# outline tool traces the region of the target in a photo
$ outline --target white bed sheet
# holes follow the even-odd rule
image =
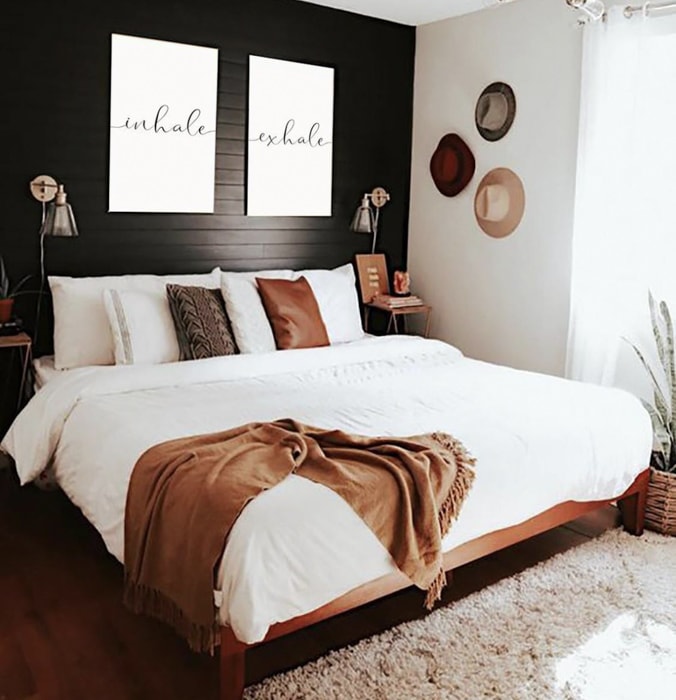
[[[38,358],[33,361],[34,381],[34,387],[36,392],[40,389],[52,379],[60,375],[67,370],[57,370],[54,365],[54,355],[47,355]]]
[[[123,562],[124,508],[129,477],[137,458],[146,448],[167,439],[229,428],[250,421],[291,417],[310,424],[370,435],[408,435],[442,429],[461,439],[477,458],[476,480],[459,518],[444,541],[445,550],[497,529],[517,524],[562,501],[609,499],[622,493],[648,462],[653,437],[649,419],[637,399],[624,392],[496,366],[464,358],[459,351],[441,342],[407,337],[367,338],[344,346],[240,356],[145,367],[102,367],[77,369],[50,380],[16,420],[1,446],[15,458],[22,482],[31,481],[52,458],[61,487],[100,532],[110,552]],[[233,527],[222,559],[215,593],[222,623],[231,625],[237,637],[248,644],[262,640],[271,624],[306,613],[366,582],[395,570],[390,555],[348,505],[329,489],[293,475],[249,504]]]

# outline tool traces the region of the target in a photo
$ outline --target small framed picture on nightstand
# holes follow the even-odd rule
[[[383,294],[389,294],[389,282],[385,254],[361,254],[355,256],[362,303],[366,304],[371,302],[376,295]]]

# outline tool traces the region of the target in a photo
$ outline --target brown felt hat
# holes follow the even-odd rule
[[[487,173],[481,181],[478,187],[475,198],[475,214],[479,225],[486,234],[495,238],[500,238],[510,235],[517,227],[521,221],[525,207],[525,194],[523,185],[519,177],[512,170],[505,168],[497,168]]]
[[[466,187],[473,177],[475,170],[475,158],[467,145],[458,134],[446,134],[440,141],[431,158],[430,165],[430,173],[437,188],[441,194],[450,197],[456,196]]]

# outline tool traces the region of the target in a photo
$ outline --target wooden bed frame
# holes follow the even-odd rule
[[[586,513],[617,501],[622,515],[624,529],[635,535],[643,534],[645,504],[650,472],[646,470],[639,474],[630,487],[619,497],[603,501],[583,502],[568,501],[553,507],[538,515],[520,524],[490,533],[466,543],[444,554],[444,567],[448,571],[575,519]],[[262,643],[285,635],[366,604],[411,586],[410,580],[398,571],[367,583],[315,610],[287,621],[273,625]],[[220,700],[242,700],[245,684],[245,658],[247,649],[257,645],[248,645],[237,640],[230,627],[221,627],[220,667]]]

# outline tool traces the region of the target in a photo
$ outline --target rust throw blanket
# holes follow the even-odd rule
[[[127,498],[125,528],[125,602],[132,610],[154,616],[173,626],[195,650],[212,650],[218,633],[213,596],[215,568],[220,559],[228,533],[247,502],[293,473],[324,485],[336,492],[353,508],[386,547],[399,567],[417,586],[428,591],[428,608],[439,598],[446,580],[442,564],[441,540],[457,514],[473,480],[473,459],[458,440],[440,433],[408,438],[368,438],[310,427],[285,418],[271,423],[253,423],[223,432],[170,441],[152,447],[139,458],[132,474]]]

